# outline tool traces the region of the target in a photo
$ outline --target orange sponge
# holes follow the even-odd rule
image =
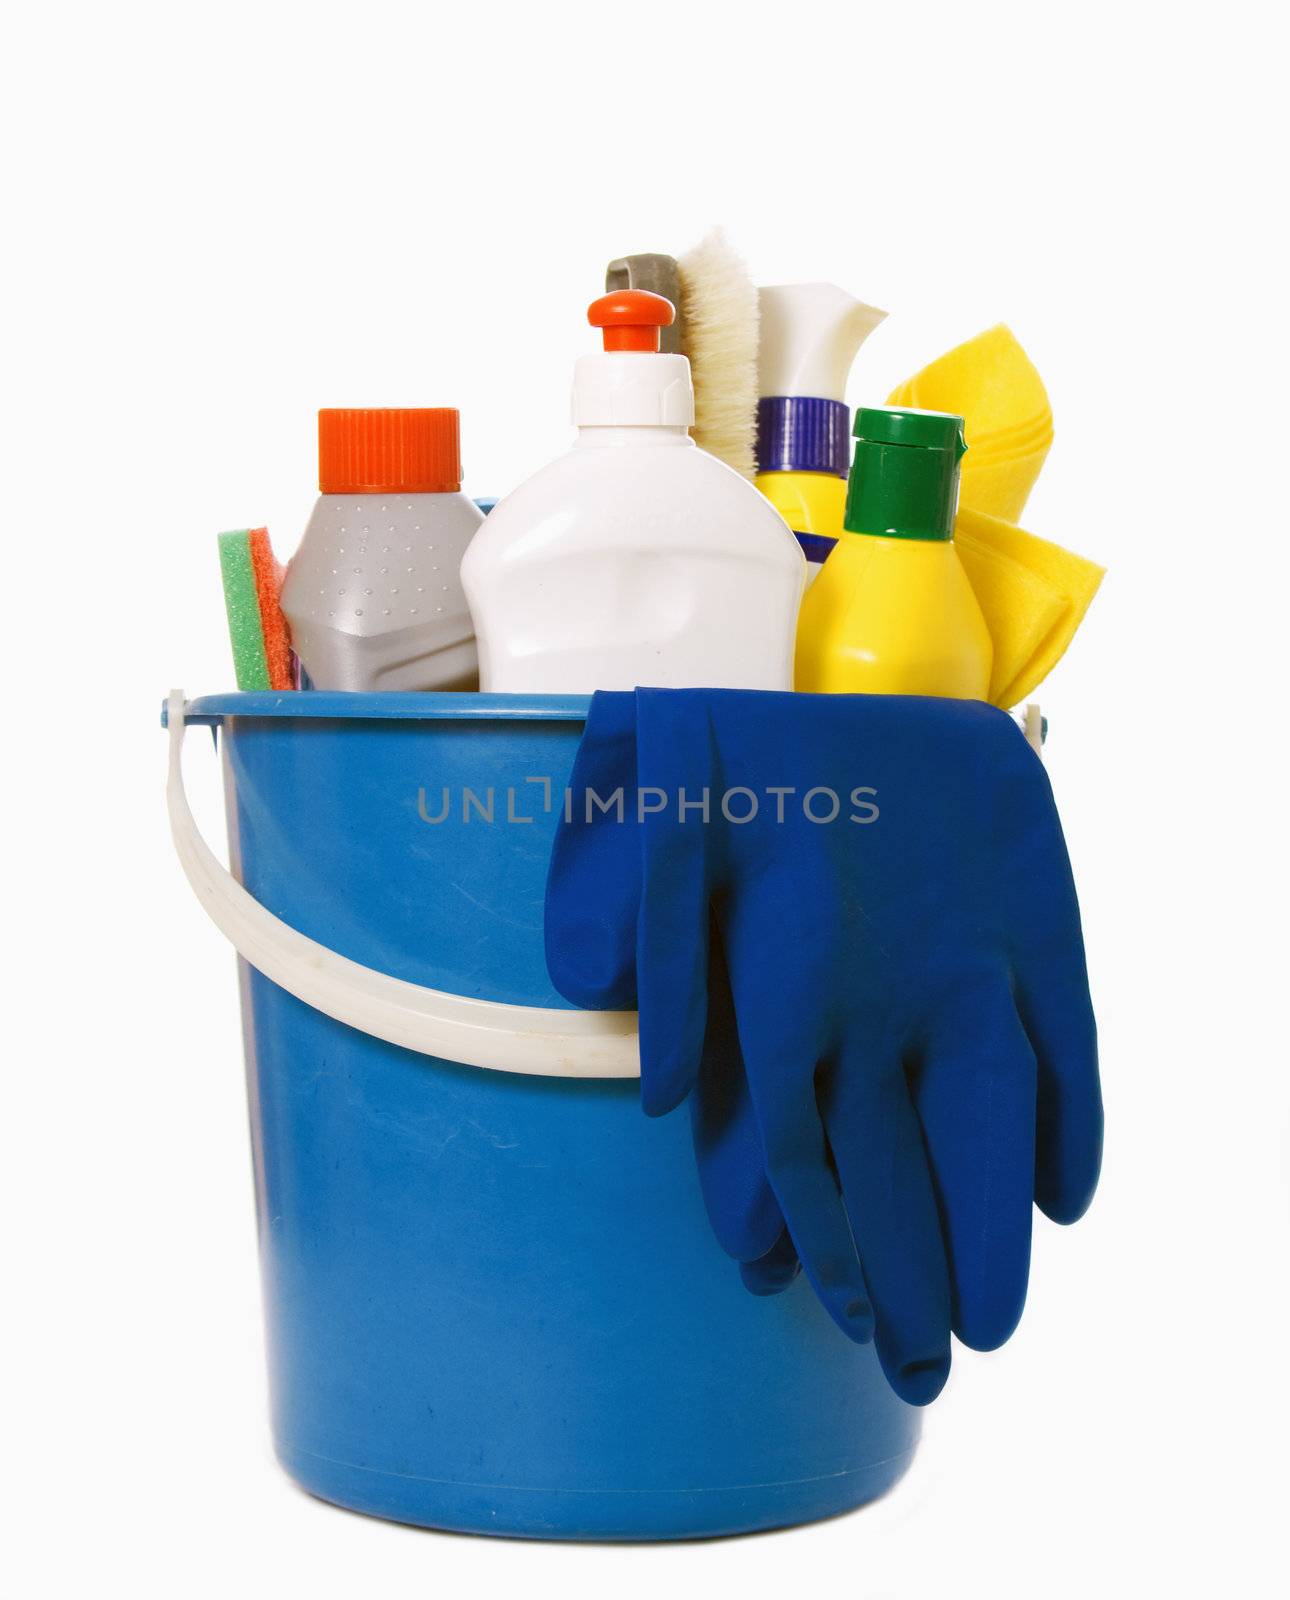
[[[274,690],[288,690],[294,688],[294,676],[291,656],[289,628],[279,602],[285,569],[275,559],[266,527],[249,530],[248,540],[259,608],[264,650],[269,679],[269,687]]]

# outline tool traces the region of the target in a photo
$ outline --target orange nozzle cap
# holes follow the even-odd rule
[[[458,410],[451,408],[421,408],[417,409],[323,409],[318,412],[319,486],[322,494],[425,493],[455,492],[460,489],[461,477]]]
[[[610,293],[594,301],[588,309],[588,321],[594,327],[603,329],[604,351],[658,352],[660,346],[660,328],[672,325],[675,318],[675,310],[671,302],[662,296],[648,291],[627,289]]]

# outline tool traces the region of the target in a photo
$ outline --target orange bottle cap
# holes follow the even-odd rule
[[[425,493],[455,492],[461,488],[459,413],[455,408],[420,408],[416,409],[323,409],[318,412],[319,487],[322,494]]]
[[[628,289],[607,294],[593,302],[588,309],[588,321],[594,327],[603,329],[604,351],[658,352],[660,345],[660,328],[670,326],[675,318],[675,310],[671,302],[664,297],[647,291]]]

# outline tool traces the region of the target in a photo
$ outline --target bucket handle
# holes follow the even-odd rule
[[[172,690],[166,703],[169,744],[167,803],[173,841],[187,879],[208,915],[250,965],[287,992],[331,1018],[396,1046],[467,1065],[526,1074],[592,1079],[639,1077],[637,1013],[530,1007],[476,999],[419,986],[356,963],[300,933],[265,909],[221,864],[201,836],[184,791],[182,761],[187,703],[181,690]]]

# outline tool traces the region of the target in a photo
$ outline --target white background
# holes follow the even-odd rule
[[[0,109],[7,162],[4,558],[8,669],[5,890],[9,984],[3,1169],[6,1268],[3,1594],[411,1596],[470,1592],[1015,1597],[1108,1593],[1283,1594],[1287,1405],[1287,1108],[1282,851],[1288,453],[1283,52],[1266,6],[761,5],[249,5],[28,6],[9,24]],[[331,1510],[295,1491],[271,1461],[233,961],[185,887],[165,836],[158,704],[172,682],[195,694],[233,687],[212,536],[263,521],[287,555],[311,504],[318,405],[460,405],[470,493],[502,492],[564,445],[569,364],[592,343],[581,316],[613,254],[684,249],[722,222],[760,282],[830,278],[893,313],[860,355],[850,399],[874,402],[925,360],[998,319],[1010,321],[1048,381],[1058,436],[1026,522],[1111,568],[1084,630],[1041,697],[1053,723],[1049,759],[1079,879],[1103,1038],[1108,1137],[1104,1184],[1088,1220],[1069,1232],[1038,1223],[1030,1304],[1019,1335],[995,1356],[960,1355],[913,1472],[883,1504],[821,1527],[758,1539],[654,1549],[544,1547],[419,1533]],[[192,752],[199,810],[218,833],[214,762]]]

